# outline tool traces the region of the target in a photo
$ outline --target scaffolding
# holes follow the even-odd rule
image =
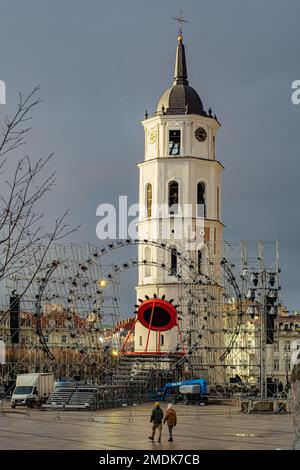
[[[18,270],[6,280],[5,290],[6,294],[6,305],[11,305],[1,312],[0,334],[6,345],[6,364],[1,366],[2,382],[13,381],[18,373],[47,371],[55,373],[56,378],[75,379],[90,383],[97,381],[97,370],[103,362],[103,346],[101,341],[107,330],[112,329],[119,318],[119,287],[117,281],[106,286],[105,291],[101,283],[105,278],[105,273],[108,267],[98,262],[95,247],[89,244],[55,244],[49,248],[42,262],[38,256],[39,251],[35,250],[35,263],[26,259],[30,254],[26,253]],[[20,299],[17,328],[11,328],[11,318],[12,299]],[[40,266],[37,274],[33,276],[36,266]],[[44,251],[41,246],[40,255],[43,256]]]
[[[272,364],[277,334],[277,321],[280,286],[279,247],[278,242],[264,242],[216,243],[206,242],[206,255],[201,261],[201,267],[196,253],[176,253],[178,260],[178,271],[174,274],[178,295],[174,302],[178,311],[180,336],[175,350],[161,356],[126,358],[117,351],[121,349],[120,338],[116,339],[114,331],[116,323],[120,318],[119,284],[121,275],[146,263],[157,268],[172,272],[170,264],[156,261],[131,259],[117,264],[103,264],[103,256],[117,249],[140,245],[155,245],[168,254],[174,249],[165,244],[147,240],[120,240],[101,248],[90,245],[54,245],[47,253],[36,276],[30,281],[36,264],[24,261],[16,272],[6,280],[6,292],[21,296],[20,323],[18,329],[12,329],[9,320],[9,308],[1,313],[0,334],[7,344],[7,363],[1,367],[2,382],[13,380],[18,373],[38,371],[53,371],[57,378],[62,377],[69,380],[76,378],[89,384],[104,384],[118,389],[123,394],[134,389],[140,395],[154,391],[169,381],[187,378],[206,377],[214,394],[226,394],[236,391],[266,396],[268,381],[273,372]],[[159,284],[152,293],[159,296]],[[112,348],[117,349],[115,357],[111,355]]]

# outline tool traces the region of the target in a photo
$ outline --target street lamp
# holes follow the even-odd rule
[[[104,289],[105,288],[107,287],[107,280],[103,278],[104,279],[99,279],[98,281],[98,285],[99,287]]]

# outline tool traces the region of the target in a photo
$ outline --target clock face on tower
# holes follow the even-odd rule
[[[157,133],[155,128],[153,128],[148,131],[148,139],[151,144],[155,143],[157,137]]]
[[[198,141],[203,142],[207,139],[207,134],[204,128],[200,127],[198,127],[195,131],[195,136]]]

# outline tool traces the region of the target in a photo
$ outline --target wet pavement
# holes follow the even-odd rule
[[[148,438],[151,432],[151,426],[149,420],[152,404],[144,404],[136,407],[127,407],[111,410],[92,412],[43,411],[20,409],[12,411],[7,404],[0,413],[0,449],[27,449],[130,450],[136,449],[149,450],[186,450],[234,450],[291,449],[293,442],[293,428],[291,415],[250,415],[237,413],[237,407],[227,407],[215,405],[206,407],[177,405],[178,424],[174,431],[174,442],[169,443],[167,429],[164,425],[161,445],[157,441],[151,442]]]

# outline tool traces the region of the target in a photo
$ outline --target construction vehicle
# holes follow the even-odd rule
[[[208,400],[208,391],[207,380],[203,378],[196,379],[176,382],[168,383],[158,391],[158,398],[159,400],[172,402],[174,404],[181,402],[187,405],[191,403],[200,404],[206,404]]]

